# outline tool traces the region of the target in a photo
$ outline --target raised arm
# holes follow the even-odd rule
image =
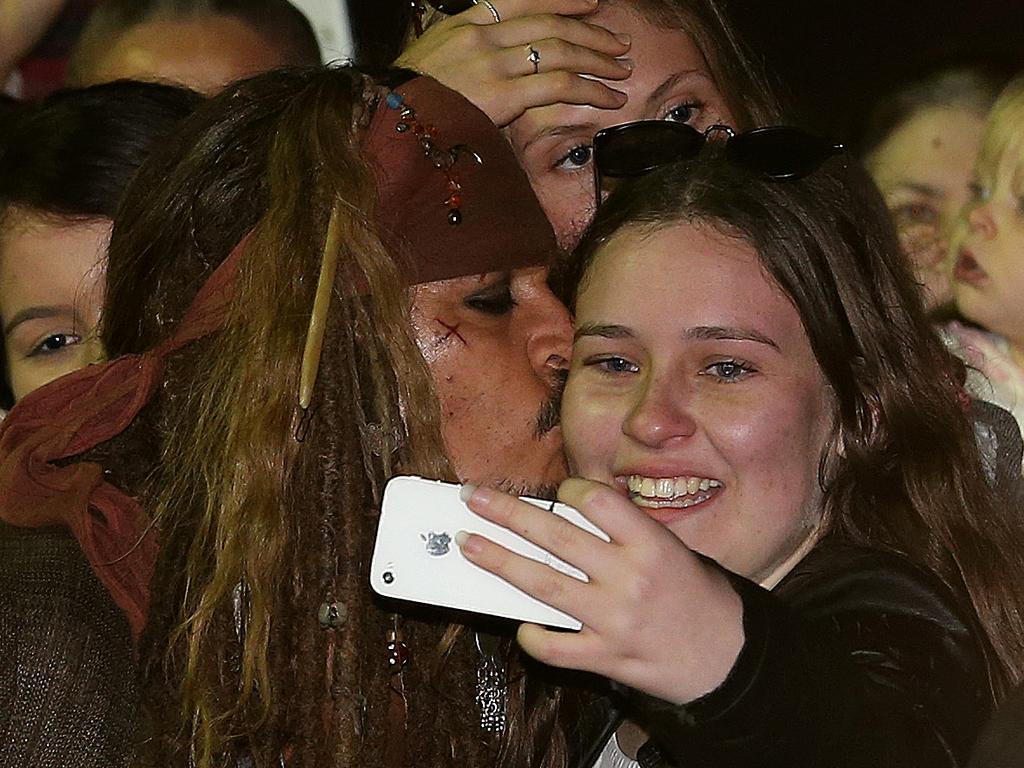
[[[65,5],[68,0],[0,0],[0,83],[4,82],[18,63],[44,35]]]

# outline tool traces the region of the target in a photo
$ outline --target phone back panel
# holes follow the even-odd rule
[[[516,534],[479,517],[460,500],[460,485],[414,477],[394,477],[386,486],[371,567],[370,581],[373,589],[382,596],[502,617],[555,627],[578,630],[583,624],[567,614],[543,603],[466,559],[454,541],[458,531],[480,534],[524,556],[586,581],[586,575]],[[569,506],[548,501],[523,499],[565,518],[606,540],[607,536]]]

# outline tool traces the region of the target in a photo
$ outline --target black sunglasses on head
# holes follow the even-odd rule
[[[594,138],[595,189],[596,199],[599,206],[606,180],[639,176],[671,163],[696,157],[714,133],[725,133],[725,155],[731,162],[776,180],[799,179],[813,172],[830,158],[846,151],[843,144],[788,126],[764,127],[736,134],[731,127],[715,124],[701,132],[687,124],[660,120],[643,120],[610,127],[599,131]]]
[[[475,0],[425,0],[428,4],[437,10],[448,15],[454,15],[467,10],[476,4]]]

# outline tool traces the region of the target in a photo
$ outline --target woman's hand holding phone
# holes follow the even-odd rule
[[[645,514],[622,494],[600,483],[574,478],[565,481],[559,489],[559,500],[573,507],[612,538],[608,543],[563,520],[514,497],[491,489],[478,488],[464,498],[475,513],[520,535],[588,574],[587,584],[508,550],[476,534],[458,537],[463,554],[475,564],[503,578],[538,599],[583,621],[580,633],[557,632],[532,624],[521,624],[517,638],[523,649],[537,660],[550,665],[596,673],[627,686],[677,705],[692,701],[719,686],[730,671],[743,644],[742,601],[719,570],[705,564],[669,530]]]

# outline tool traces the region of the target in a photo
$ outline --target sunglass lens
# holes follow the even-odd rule
[[[605,177],[624,177],[640,175],[659,167],[697,154],[704,142],[704,135],[685,124],[654,120],[635,122],[609,128],[598,133],[594,140],[595,162],[601,175]]]
[[[727,151],[732,159],[743,166],[776,179],[798,179],[812,173],[829,158],[843,151],[842,145],[795,128],[785,127],[772,127],[756,130],[736,136],[728,142]]]

